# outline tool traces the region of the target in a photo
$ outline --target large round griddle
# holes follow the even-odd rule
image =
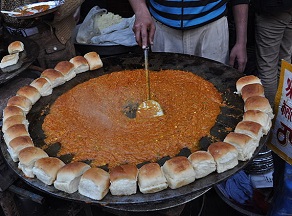
[[[204,151],[215,140],[223,140],[228,133],[233,130],[238,122],[242,120],[243,110],[243,102],[241,98],[235,94],[235,82],[243,75],[236,70],[230,67],[214,61],[199,57],[179,54],[161,53],[151,53],[149,56],[149,69],[158,71],[162,69],[175,69],[189,71],[200,76],[213,83],[222,94],[226,106],[222,107],[215,126],[211,130],[212,139],[208,137],[201,138],[200,145]],[[235,168],[219,174],[215,172],[201,179],[197,179],[192,183],[183,187],[173,190],[169,188],[163,191],[152,194],[143,194],[138,191],[137,194],[129,196],[113,196],[109,193],[100,201],[96,201],[83,196],[76,192],[72,194],[65,193],[57,190],[52,186],[47,186],[35,178],[31,179],[25,178],[22,172],[18,170],[17,164],[12,161],[6,149],[4,142],[2,140],[1,147],[4,157],[13,170],[25,181],[30,185],[53,196],[66,199],[95,204],[99,204],[106,207],[126,211],[151,211],[173,207],[187,202],[192,200],[203,194],[213,186],[229,177],[246,166],[248,162],[240,162]],[[104,58],[102,60],[104,64],[103,68],[97,70],[79,74],[73,79],[65,84],[54,89],[53,94],[49,96],[41,98],[33,107],[27,117],[30,123],[29,130],[36,146],[40,146],[44,145],[44,135],[41,126],[50,106],[62,94],[75,86],[88,80],[109,73],[126,69],[132,69],[143,68],[144,59],[142,55],[134,53]],[[56,156],[59,146],[57,145],[46,150],[50,156]],[[260,140],[260,144],[253,155],[256,156],[266,141],[266,136]],[[60,158],[66,162],[70,162],[72,155],[65,155]],[[180,152],[180,155],[188,155],[189,151],[185,149]],[[162,158],[159,162],[161,164],[168,158]]]

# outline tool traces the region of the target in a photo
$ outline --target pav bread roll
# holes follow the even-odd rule
[[[45,79],[51,84],[52,88],[54,88],[61,85],[65,83],[65,79],[64,75],[60,72],[54,69],[47,69],[42,72],[40,77],[46,78]]]
[[[236,87],[238,95],[239,94],[241,94],[241,91],[244,86],[250,84],[257,83],[262,84],[260,79],[256,76],[252,75],[246,75],[248,76],[244,76],[238,79],[236,83]]]
[[[138,176],[138,183],[140,191],[145,194],[146,193],[153,193],[164,190],[168,187],[167,181],[163,173],[159,164],[157,163],[149,163],[144,165],[139,169]]]
[[[34,178],[33,169],[34,165],[37,160],[41,158],[48,157],[48,155],[45,151],[40,148],[34,146],[32,147],[27,147],[23,149],[20,151],[18,156],[19,158],[18,168],[21,169],[25,176],[30,178]]]
[[[19,53],[13,53],[15,54],[11,54],[3,56],[3,58],[1,60],[0,64],[0,68],[4,68],[14,65],[18,62],[19,58]]]
[[[30,85],[34,87],[40,92],[41,96],[47,96],[52,94],[53,87],[52,86],[48,80],[43,77],[38,77],[40,78],[35,79]]]
[[[52,185],[56,178],[57,174],[57,173],[65,164],[63,161],[58,158],[54,157],[45,157],[37,160],[36,161],[32,170],[34,175],[41,181],[45,184],[48,185]]]
[[[95,70],[100,68],[103,67],[103,63],[100,58],[99,54],[98,54],[95,52],[89,52],[85,54],[84,57],[87,61],[89,65],[90,70]]]
[[[33,105],[40,99],[41,95],[39,91],[34,87],[29,85],[27,85],[22,87],[17,91],[16,95],[23,96],[27,98],[31,101],[32,105]]]
[[[196,178],[202,178],[206,176],[215,171],[216,171],[216,163],[213,157],[209,152],[205,151],[195,151],[197,152],[193,152],[188,158],[192,165],[194,169]]]
[[[24,46],[23,42],[16,40],[18,41],[14,41],[8,45],[8,53],[11,54],[18,53],[24,51]]]
[[[32,107],[32,102],[27,98],[23,96],[17,95],[12,97],[8,100],[7,105],[8,106],[16,106],[22,109],[26,115],[29,112]]]
[[[261,125],[259,123],[251,121],[240,121],[236,126],[234,130],[234,132],[239,133],[245,134],[258,141],[259,143],[259,141],[263,135],[263,129]]]
[[[249,110],[259,110],[266,113],[272,120],[274,116],[273,111],[273,110],[267,98],[259,96],[252,96],[247,99],[244,104],[244,112],[248,111]]]
[[[265,113],[259,110],[249,110],[245,112],[243,116],[243,121],[251,121],[256,122],[262,125],[263,133],[265,135],[267,135],[272,125],[272,121],[268,115],[268,114]]]
[[[14,162],[18,162],[19,161],[18,156],[20,151],[25,148],[28,147],[34,146],[32,139],[31,140],[30,136],[20,136],[11,140],[8,146],[8,149],[7,149],[11,157]]]
[[[25,128],[28,129],[29,122],[28,121],[24,115],[13,115],[15,116],[11,116],[3,121],[2,132],[5,133],[8,128],[14,125],[19,124],[23,124],[27,127]]]
[[[109,188],[112,195],[128,195],[135,194],[137,191],[137,182],[138,170],[136,166],[134,165],[129,164],[125,164],[125,165],[116,166],[110,170],[110,186]]]
[[[241,94],[243,101],[246,101],[247,98],[254,96],[258,96],[265,97],[264,90],[264,86],[263,88],[262,84],[256,83],[252,83],[254,84],[248,84],[242,87]]]
[[[74,78],[76,75],[74,64],[70,63],[72,62],[66,61],[62,61],[60,62],[56,65],[54,69],[60,72],[64,77],[65,81],[68,81]]]
[[[189,184],[195,181],[196,175],[195,177],[195,172],[192,166],[190,161],[185,157],[181,156],[177,156],[170,159],[165,162],[162,167],[162,170],[167,180],[168,184],[171,189],[175,189]]]
[[[95,200],[101,200],[108,193],[110,184],[109,173],[100,168],[91,168],[85,172],[82,176],[79,184],[78,191],[80,194]]]
[[[69,62],[73,64],[75,69],[76,74],[82,73],[88,71],[89,71],[89,65],[86,59],[82,56],[76,56],[72,58],[71,58]]]
[[[4,139],[7,145],[8,144],[9,146],[10,141],[17,137],[22,136],[29,136],[29,133],[27,129],[27,128],[28,127],[23,124],[18,124],[14,125],[8,128],[5,132],[3,136]]]
[[[20,108],[17,106],[6,106],[3,111],[3,121],[4,121],[8,118],[15,115],[21,115],[26,116],[25,112]]]
[[[73,162],[68,164],[67,164],[60,169],[57,174],[56,180],[54,182],[54,187],[57,189],[71,194],[77,191],[80,180],[84,172],[91,168],[88,164],[81,162]]]
[[[213,157],[216,163],[217,173],[221,173],[225,171],[234,168],[237,164],[238,166],[238,152],[236,148],[232,145],[228,143],[224,142],[214,142],[216,143],[212,143],[208,148],[208,151]]]
[[[242,161],[246,161],[250,159],[255,151],[259,144],[258,140],[253,139],[249,136],[245,134],[230,132],[225,138],[223,141],[228,143],[232,145],[237,149],[238,153],[238,160]]]

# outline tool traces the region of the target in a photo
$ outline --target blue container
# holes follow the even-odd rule
[[[292,166],[286,162],[282,165],[284,165],[284,169],[282,175],[283,176],[278,176],[280,179],[279,180],[279,185],[275,187],[275,193],[273,198],[273,202],[270,210],[268,214],[270,216],[292,216]],[[277,178],[277,175],[273,177]]]

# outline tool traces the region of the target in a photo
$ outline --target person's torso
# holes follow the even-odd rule
[[[225,15],[227,11],[227,0],[149,0],[149,9],[151,14],[155,19],[164,24],[173,28],[180,29],[187,29],[199,27],[211,22],[215,21]]]

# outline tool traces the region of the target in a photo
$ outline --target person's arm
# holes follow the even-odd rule
[[[133,31],[134,31],[137,43],[144,48],[145,48],[149,45],[153,44],[153,40],[155,31],[155,25],[150,13],[147,7],[145,0],[129,0],[129,2],[135,14],[135,22],[133,27]]]
[[[247,41],[247,31],[248,11],[248,4],[238,4],[233,6],[233,12],[236,31],[236,42],[234,46],[231,50],[229,63],[233,66],[237,60],[238,66],[238,70],[242,72],[244,71],[246,65],[247,59],[246,45]]]

